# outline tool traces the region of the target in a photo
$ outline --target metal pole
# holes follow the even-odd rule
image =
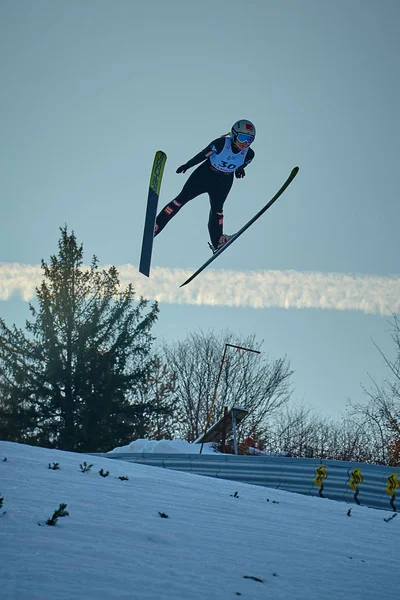
[[[232,413],[232,424],[233,434],[234,454],[236,455],[238,454],[237,441],[236,421],[236,412],[233,408]]]
[[[220,365],[219,371],[213,395],[210,409],[207,418],[204,434],[206,434],[207,431],[211,420],[211,416],[216,397],[218,385],[222,371],[228,344],[225,344],[225,346],[222,358]],[[200,450],[200,454],[202,454],[203,446],[204,442],[202,442]]]
[[[218,386],[221,375],[226,353],[228,347],[232,347],[241,350],[258,354],[260,354],[260,351],[255,350],[227,343],[226,342],[221,362],[217,379],[209,412],[207,418],[206,426],[204,432],[204,436],[207,431],[211,421],[211,417],[214,405],[216,399],[217,391]],[[202,442],[200,450],[200,455],[202,453],[204,442]]]
[[[221,448],[221,453],[225,453],[226,438],[227,428],[227,424],[228,408],[226,405],[224,408],[224,416],[222,433]]]

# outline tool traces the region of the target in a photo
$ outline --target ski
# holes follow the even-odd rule
[[[288,178],[279,190],[267,204],[253,217],[235,234],[218,250],[193,274],[179,287],[183,287],[189,283],[198,275],[224,251],[256,221],[265,212],[269,209],[272,205],[282,194],[287,188],[296,176],[299,170],[299,167],[294,167]]]
[[[154,232],[161,182],[167,157],[165,153],[160,150],[156,152],[151,173],[146,212],[139,268],[139,272],[148,277],[149,277],[154,237]]]

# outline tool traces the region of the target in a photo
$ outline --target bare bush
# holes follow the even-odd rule
[[[253,426],[262,427],[270,416],[283,407],[289,400],[291,392],[291,384],[290,380],[292,373],[287,357],[271,360],[267,357],[243,350],[232,348],[228,349],[222,368],[216,395],[215,390],[225,345],[230,344],[258,351],[262,344],[257,342],[254,335],[241,339],[228,331],[221,334],[199,332],[189,334],[185,340],[163,345],[164,362],[174,377],[181,420],[178,430],[181,437],[189,441],[195,440],[203,432],[215,394],[212,418],[213,423],[224,415],[224,407],[241,406],[249,411],[247,422],[249,427]],[[244,436],[246,424],[241,429]]]

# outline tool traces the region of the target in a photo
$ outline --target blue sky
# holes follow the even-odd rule
[[[348,400],[365,400],[360,383],[368,384],[368,373],[378,380],[387,373],[371,338],[393,359],[395,350],[390,338],[387,312],[400,310],[400,280],[398,271],[400,210],[397,187],[400,89],[398,61],[400,4],[395,0],[376,1],[262,0],[203,1],[200,5],[181,0],[143,4],[132,0],[105,1],[3,0],[0,7],[1,94],[0,103],[1,148],[0,315],[9,323],[23,324],[28,315],[26,299],[31,298],[38,263],[56,252],[60,226],[66,223],[83,243],[87,260],[95,253],[102,264],[120,267],[124,281],[132,281],[138,293],[160,301],[161,314],[154,333],[168,340],[182,339],[190,330],[227,329],[242,335],[256,333],[269,357],[288,356],[295,371],[293,398],[337,418]],[[160,197],[161,206],[178,194],[188,175],[176,175],[175,170],[214,138],[228,131],[238,118],[249,118],[256,124],[255,158],[244,180],[237,180],[225,205],[225,229],[228,234],[237,230],[272,197],[296,164],[300,167],[299,175],[281,199],[197,280],[181,290],[178,285],[209,256],[207,227],[208,199],[203,195],[186,206],[156,240],[150,281],[137,272],[150,169],[155,151],[162,148],[168,156]]]

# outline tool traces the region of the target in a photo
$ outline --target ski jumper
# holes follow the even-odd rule
[[[253,160],[255,153],[251,148],[247,147],[241,150],[232,145],[230,136],[224,136],[213,141],[203,150],[195,156],[184,165],[185,170],[198,164],[203,163],[190,175],[179,195],[164,207],[158,215],[156,221],[155,235],[159,234],[166,225],[187,202],[204,193],[209,194],[210,208],[208,226],[212,246],[217,247],[218,241],[223,232],[223,206],[232,186],[235,172],[236,177],[244,177],[244,168]]]

